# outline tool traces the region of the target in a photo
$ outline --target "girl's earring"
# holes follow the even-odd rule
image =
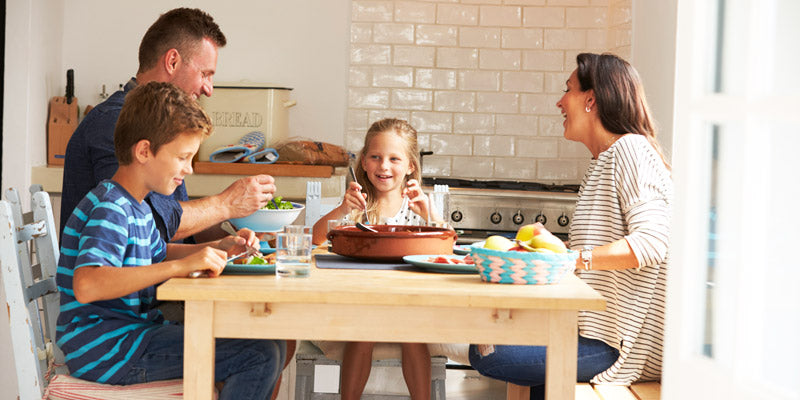
[[[587,113],[591,111],[591,110],[590,106],[587,105],[585,109],[585,110]]]

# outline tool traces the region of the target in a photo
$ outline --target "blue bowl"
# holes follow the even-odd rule
[[[256,232],[277,232],[282,231],[285,225],[290,225],[296,220],[300,213],[304,209],[304,205],[292,202],[294,209],[261,209],[246,217],[229,219],[237,230],[244,228],[248,228]]]

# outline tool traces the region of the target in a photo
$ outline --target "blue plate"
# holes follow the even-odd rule
[[[460,245],[454,244],[453,251],[454,254],[459,255],[464,255],[469,254],[470,250],[469,246]]]
[[[236,264],[228,263],[222,273],[222,275],[252,275],[275,274],[275,264]]]
[[[464,260],[465,256],[461,255],[412,255],[408,256],[404,256],[403,260],[408,263],[431,272],[467,274],[477,274],[478,272],[476,265],[464,264],[445,264],[428,262],[429,259],[433,257],[444,257],[450,259]]]

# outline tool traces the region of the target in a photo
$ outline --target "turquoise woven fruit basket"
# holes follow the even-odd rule
[[[487,282],[513,284],[554,284],[559,282],[565,274],[573,272],[575,268],[578,252],[570,250],[566,253],[547,253],[493,250],[483,248],[482,243],[471,246],[470,253],[475,262],[482,280]]]

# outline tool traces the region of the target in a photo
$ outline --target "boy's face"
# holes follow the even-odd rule
[[[204,137],[200,134],[190,133],[181,133],[174,140],[161,146],[148,162],[146,167],[147,171],[148,189],[164,195],[170,195],[183,182],[183,178],[193,172],[191,164],[192,159]]]

